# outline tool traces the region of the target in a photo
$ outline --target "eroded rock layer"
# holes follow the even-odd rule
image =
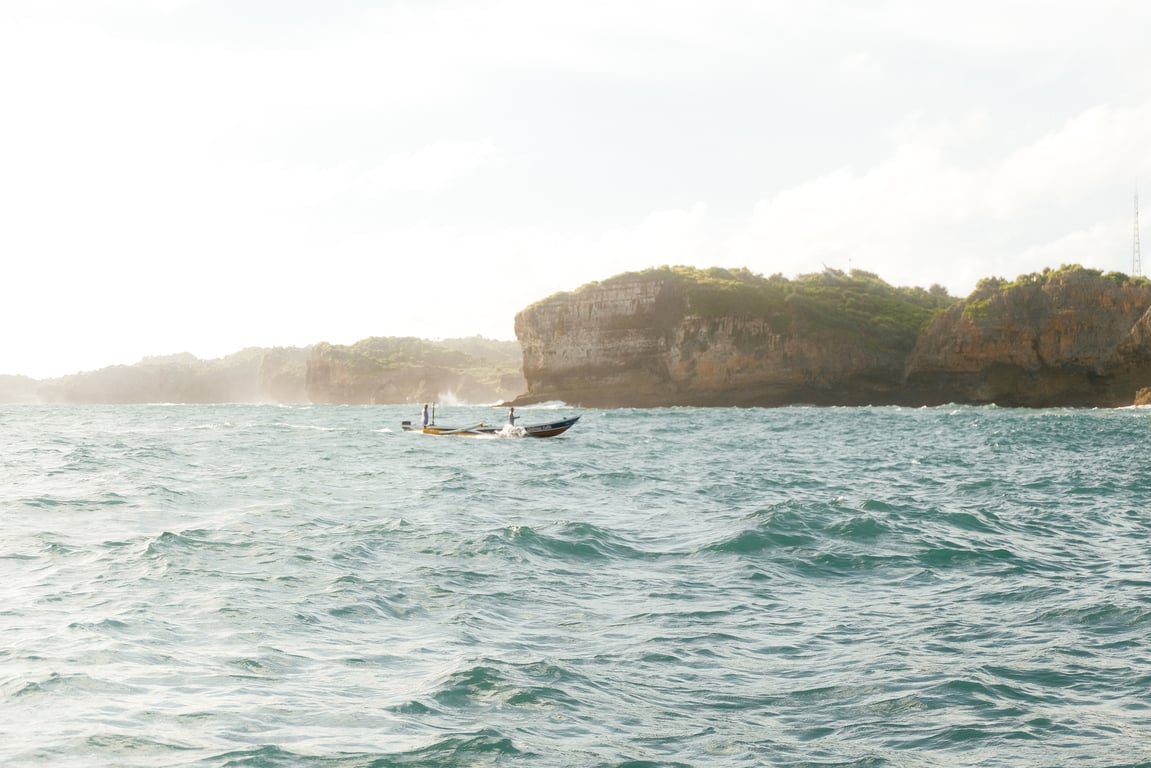
[[[1151,283],[1073,266],[1007,281],[986,279],[969,298],[957,302],[936,286],[931,291],[892,288],[868,273],[831,271],[793,281],[718,270],[659,269],[625,275],[546,299],[521,311],[515,319],[528,391],[518,402],[557,400],[594,407],[693,405],[768,406],[805,403],[827,405],[977,403],[1030,406],[1114,406],[1134,403],[1137,390],[1151,383]]]

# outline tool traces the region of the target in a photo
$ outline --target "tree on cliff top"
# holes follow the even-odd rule
[[[848,274],[839,270],[827,269],[822,272],[799,276],[793,283],[795,289],[790,302],[801,302],[818,324],[839,332],[855,332],[866,335],[875,333],[907,337],[910,341],[938,314],[956,302],[941,285],[933,285],[930,289],[891,286],[873,273],[855,269]]]
[[[1105,273],[1098,269],[1084,267],[1078,264],[1065,264],[1056,269],[1046,268],[1041,272],[1035,272],[1019,275],[1012,282],[998,277],[983,278],[977,284],[975,289],[963,303],[962,315],[970,320],[983,320],[993,315],[992,307],[997,304],[1005,306],[1009,303],[1023,301],[1025,297],[1065,287],[1072,284],[1085,285],[1098,284],[1104,281],[1123,287],[1139,289],[1151,286],[1151,280],[1141,276],[1132,276],[1114,271]]]
[[[911,343],[916,335],[935,315],[956,302],[940,284],[928,288],[891,286],[873,273],[855,269],[848,273],[832,269],[788,279],[779,274],[763,277],[744,268],[730,269],[718,268],[700,269],[688,266],[662,266],[637,272],[620,274],[603,281],[582,286],[576,293],[590,288],[656,280],[669,282],[685,291],[690,313],[704,317],[735,316],[764,319],[779,333],[802,329],[860,336],[867,343]]]

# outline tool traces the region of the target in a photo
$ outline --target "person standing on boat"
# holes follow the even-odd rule
[[[429,416],[428,405],[424,403],[422,414],[422,426],[427,428],[429,421]]]
[[[508,424],[511,426],[515,426],[515,422],[517,418],[514,412],[514,407],[510,407],[508,414]]]

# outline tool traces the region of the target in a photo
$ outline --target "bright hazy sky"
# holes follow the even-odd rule
[[[0,261],[2,273],[0,372],[47,377],[180,352],[216,358],[248,347],[348,343],[370,336],[514,338],[514,313],[536,300],[616,273],[666,264],[739,267],[790,277],[829,268],[870,270],[894,285],[940,285],[964,297],[982,276],[1008,277],[1069,263],[1132,272],[1133,197],[1140,178],[1151,179],[1151,5],[1141,0],[803,0],[0,0]]]

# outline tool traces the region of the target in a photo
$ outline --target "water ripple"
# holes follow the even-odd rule
[[[392,407],[5,407],[0,496],[6,534],[0,541],[0,731],[0,762],[16,765],[203,766],[518,766],[1009,766],[1148,766],[1151,571],[1147,411],[1023,411],[989,408],[587,411],[576,429],[556,440],[443,440],[405,434],[394,426],[414,414]],[[491,419],[489,411],[461,409],[460,421]]]

